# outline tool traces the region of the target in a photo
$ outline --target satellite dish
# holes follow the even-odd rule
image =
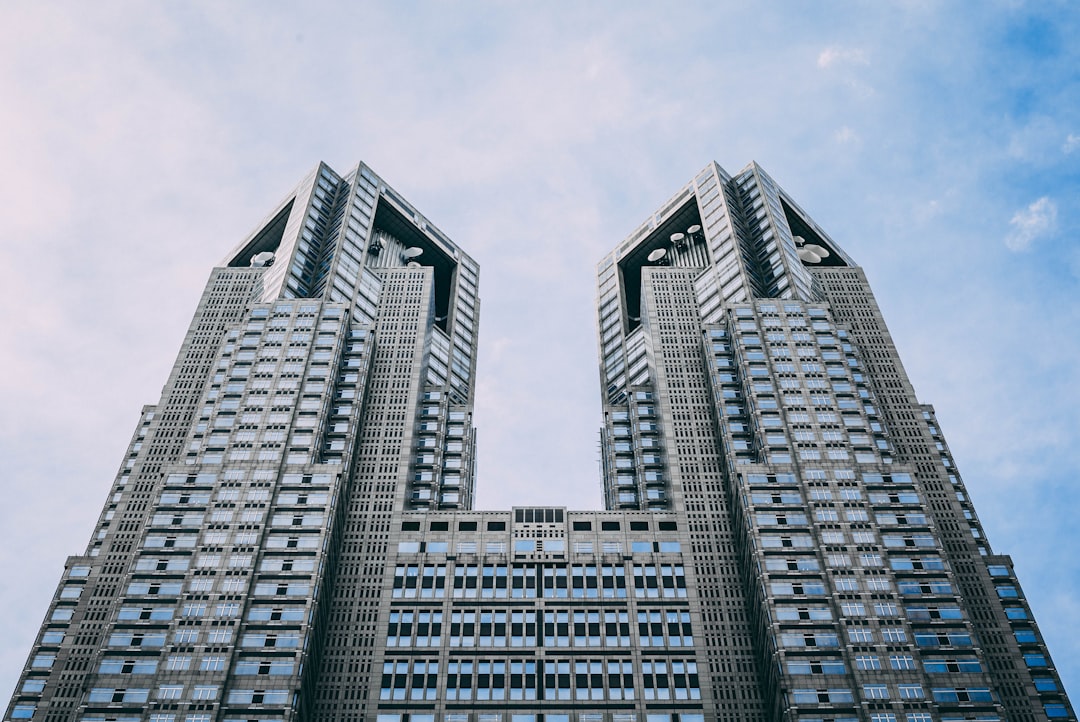
[[[422,248],[416,247],[407,247],[403,252],[403,257],[407,259],[413,259],[421,256],[424,252]]]
[[[673,244],[678,247],[684,247],[686,244],[686,237],[684,233],[677,233],[679,232],[671,234],[670,239]]]
[[[806,243],[805,239],[801,236],[796,235],[793,239],[797,247],[802,247]]]
[[[647,259],[650,262],[655,263],[659,261],[664,258],[667,254],[667,250],[663,248],[659,248],[654,250],[648,254]]]
[[[799,248],[797,252],[799,257],[803,262],[815,264],[820,263],[823,257],[808,248]]]
[[[408,262],[407,267],[412,268],[418,268],[422,265],[415,261],[412,261]]]
[[[692,236],[696,234],[701,231],[701,227],[698,223],[690,226],[687,230],[687,234]]]
[[[823,258],[829,257],[831,255],[829,251],[825,248],[819,245],[813,244],[808,244],[803,247],[803,249],[811,252]]]
[[[251,267],[266,267],[272,265],[275,258],[275,253],[268,251],[263,251],[251,257],[250,263]]]

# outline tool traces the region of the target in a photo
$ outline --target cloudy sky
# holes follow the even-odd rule
[[[750,10],[745,2],[357,3],[52,3],[11,0],[0,5],[0,280],[6,298],[0,358],[0,591],[0,694],[11,692],[66,557],[83,549],[143,404],[156,402],[209,270],[321,158],[343,173],[363,158],[480,262],[482,303],[477,408],[480,445],[479,507],[534,503],[598,509],[601,497],[597,469],[598,387],[592,310],[594,264],[711,159],[733,171],[756,159],[866,269],[921,399],[934,405],[995,550],[1012,555],[1068,688],[1080,692],[1080,557],[1075,532],[1080,511],[1080,303],[1080,248],[1074,228],[1080,218],[1080,9],[1065,2],[776,2]]]

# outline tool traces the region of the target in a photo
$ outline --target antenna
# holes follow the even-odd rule
[[[831,255],[830,251],[820,245],[814,244],[807,244],[797,249],[798,256],[801,260],[806,263],[816,264],[820,262]]]
[[[677,232],[670,235],[670,239],[673,245],[677,248],[681,249],[686,246],[686,237],[684,233]]]
[[[657,248],[648,254],[647,259],[650,263],[656,263],[661,262],[665,258],[667,254],[667,250],[663,248]]]
[[[251,257],[250,262],[251,267],[267,267],[272,265],[275,259],[275,254],[270,251],[263,251]]]
[[[422,255],[424,251],[422,248],[413,246],[407,248],[403,251],[402,256],[406,259],[414,259]]]

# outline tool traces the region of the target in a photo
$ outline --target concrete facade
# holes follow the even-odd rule
[[[321,163],[213,271],[160,402],[144,410],[86,552],[70,558],[4,719],[85,722],[351,721],[392,722],[704,722],[745,720],[907,722],[1076,719],[1008,559],[990,548],[930,407],[917,400],[861,268],[755,163],[734,175],[711,163],[599,264],[597,272],[605,512],[538,507],[473,511],[476,447],[472,418],[479,311],[477,263],[365,165],[341,175]]]

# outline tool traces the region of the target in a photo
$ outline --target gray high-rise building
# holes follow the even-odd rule
[[[602,261],[597,269],[605,511],[576,511],[555,507],[473,511],[476,443],[472,421],[479,300],[477,264],[363,163],[344,176],[321,164],[212,273],[159,403],[145,407],[86,551],[70,558],[4,719],[56,722],[742,722],[929,722],[1076,719],[1008,558],[991,550],[930,407],[917,401],[861,268],[754,163],[733,176],[711,163]]]

